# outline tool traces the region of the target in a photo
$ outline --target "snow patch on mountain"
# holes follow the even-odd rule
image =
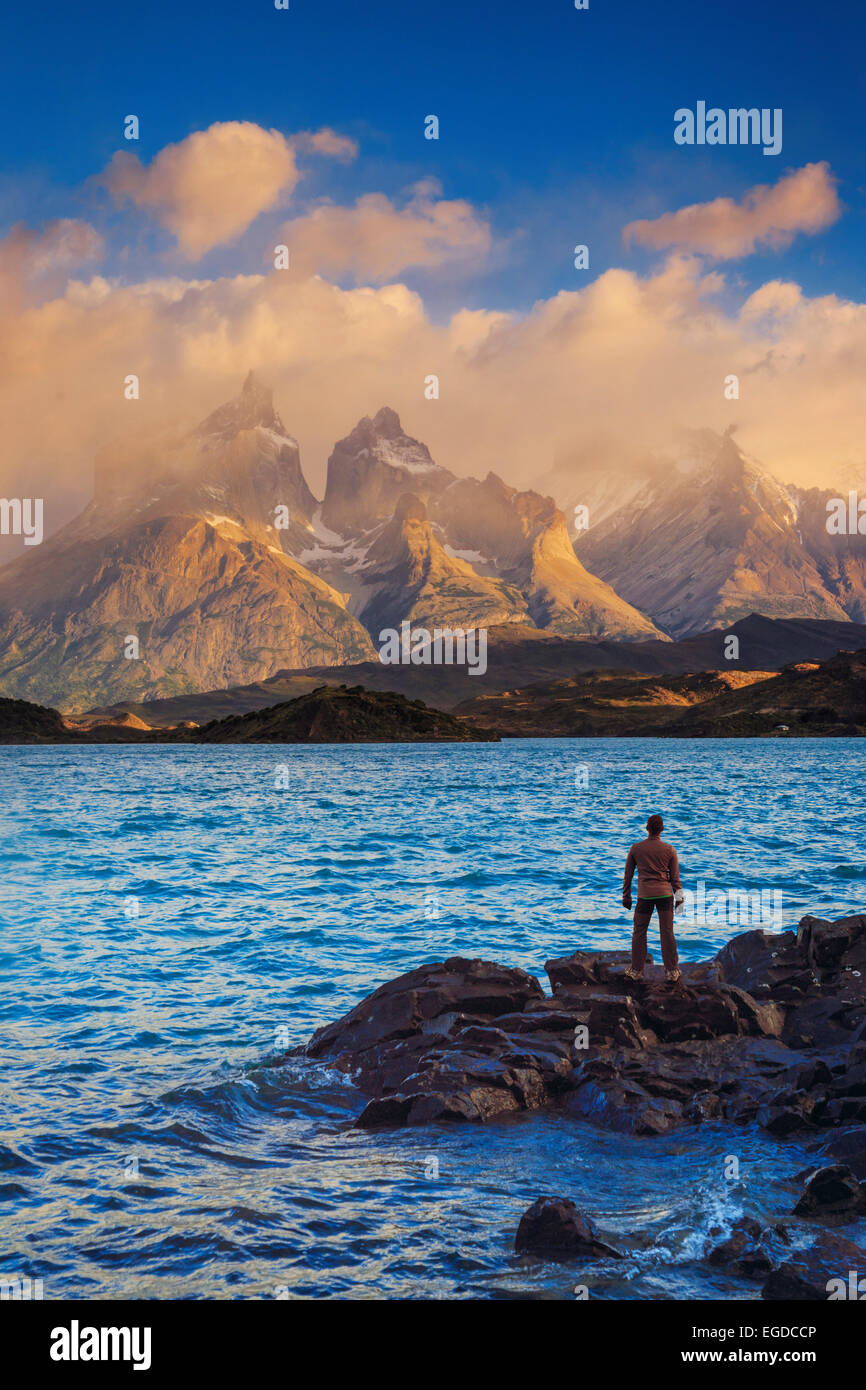
[[[400,469],[410,474],[427,474],[440,468],[429,456],[425,448],[412,441],[396,444],[389,440],[381,440],[376,443],[371,452],[378,461],[391,468]]]

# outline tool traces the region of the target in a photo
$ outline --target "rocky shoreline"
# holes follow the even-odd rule
[[[756,1124],[781,1139],[794,1134],[815,1153],[814,1167],[799,1175],[803,1193],[788,1217],[801,1226],[817,1220],[836,1227],[866,1214],[866,914],[831,921],[805,916],[795,932],[750,931],[732,939],[712,960],[683,965],[681,982],[668,985],[659,966],[650,964],[642,981],[626,980],[627,952],[580,952],[545,963],[553,994],[547,996],[536,978],[522,970],[460,957],[423,966],[378,988],[341,1019],[318,1030],[300,1052],[349,1075],[368,1101],[356,1122],[362,1127],[501,1121],[519,1112],[551,1108],[614,1131],[651,1136],[713,1121]],[[859,1269],[866,1275],[866,1253],[831,1230],[804,1251],[784,1220],[767,1231],[746,1220],[705,1256],[712,1262],[729,1264],[745,1277],[763,1279],[765,1298],[829,1298],[825,1284]],[[617,1256],[567,1197],[540,1198],[521,1223],[519,1250],[553,1258]]]

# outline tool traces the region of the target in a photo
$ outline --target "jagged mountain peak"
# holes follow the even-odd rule
[[[594,506],[584,482],[577,481],[574,496],[588,503],[590,525],[575,542],[580,558],[628,601],[640,607],[676,639],[714,627],[728,626],[745,613],[758,611],[772,618],[812,618],[826,621],[859,620],[864,610],[866,559],[858,547],[828,543],[823,495],[808,497],[783,483],[739,444],[732,427],[721,434],[702,430],[685,441],[685,449],[659,469],[646,470],[639,486],[623,487],[620,499],[610,498],[610,506]]]
[[[317,504],[304,477],[297,442],[288,434],[274,406],[272,389],[250,370],[237,396],[215,409],[201,424],[184,434],[161,440],[129,439],[104,451],[96,458],[94,502],[74,526],[90,535],[103,534],[134,517],[142,521],[154,516],[198,516],[238,525],[268,544],[278,540],[282,549],[293,551],[306,542],[310,522]],[[277,506],[287,507],[292,527],[275,538],[274,517]]]
[[[397,413],[385,405],[372,417],[364,416],[349,434],[337,442],[329,459],[326,490],[322,511],[323,520],[330,529],[342,534],[353,534],[370,529],[391,517],[401,495],[410,490],[428,505],[433,495],[440,492],[454,480],[454,475],[434,461],[426,445],[405,433]]]
[[[250,370],[237,397],[219,407],[204,420],[196,432],[199,436],[224,442],[242,431],[262,427],[288,438],[284,425],[274,407],[272,389],[264,384],[254,371]]]
[[[404,440],[417,444],[419,442],[406,435],[403,429],[399,414],[390,406],[384,405],[371,418],[368,414],[361,418],[345,440],[339,442],[345,444],[357,438],[361,444],[377,439]]]
[[[484,480],[485,484],[495,488],[502,492],[512,496],[516,494],[517,489],[505,482],[498,474],[489,469]]]
[[[388,406],[382,406],[371,422],[376,432],[388,438],[395,438],[403,435],[402,427],[398,413]]]
[[[303,473],[298,445],[286,430],[274,406],[272,389],[251,369],[238,396],[211,413],[191,438],[194,445],[187,481],[197,489],[196,504],[238,521],[261,539],[272,543],[274,510],[279,504],[288,507],[292,528],[282,534],[281,548],[293,551],[307,542],[307,532],[316,504]]]
[[[434,470],[438,467],[424,444],[404,432],[399,416],[392,408],[383,405],[372,419],[368,416],[364,416],[345,439],[338,442],[334,451],[357,456],[370,452],[378,461],[415,471],[420,468],[424,470]]]

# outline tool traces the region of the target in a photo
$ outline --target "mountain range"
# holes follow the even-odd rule
[[[374,669],[395,689],[404,689],[404,674],[378,664],[379,632],[408,620],[414,627],[484,628],[511,660],[521,644],[533,660],[546,642],[554,668],[568,646],[578,666],[624,644],[656,650],[675,639],[729,626],[749,613],[838,624],[866,621],[866,537],[826,534],[826,494],[786,488],[740,450],[731,436],[701,435],[681,459],[655,461],[638,479],[587,468],[567,484],[588,502],[591,525],[572,539],[565,514],[548,495],[512,487],[491,471],[482,479],[459,476],[433,459],[425,444],[406,434],[396,413],[385,406],[333,446],[321,503],[306,484],[298,446],[275,409],[271,391],[251,372],[238,395],[185,435],[106,448],[96,459],[94,496],[80,516],[0,570],[0,693],[77,712],[256,686],[286,672]],[[450,688],[457,673],[439,671],[455,703],[467,693]]]
[[[250,373],[238,397],[217,409],[192,432],[178,439],[105,451],[96,461],[94,497],[81,515],[43,543],[0,570],[0,689],[5,695],[81,710],[100,703],[201,691],[267,678],[280,668],[343,665],[376,658],[378,631],[407,619],[416,625],[474,628],[516,623],[568,635],[664,638],[652,622],[584,568],[570,544],[563,515],[550,499],[509,488],[492,474],[483,482],[459,478],[433,461],[425,446],[405,434],[395,413],[386,408],[360,422],[330,455],[325,496],[319,505],[304,479],[297,444],[276,413],[271,392]]]
[[[608,470],[581,469],[568,480],[575,502],[588,508],[590,525],[576,536],[576,550],[587,565],[629,601],[641,607],[667,634],[679,638],[730,624],[751,611],[778,619],[809,618],[830,621],[866,622],[866,535],[830,535],[827,529],[827,501],[849,490],[805,489],[784,485],[738,447],[731,434],[720,437],[707,432],[691,435],[679,456],[651,461],[636,475],[611,478]]]
[[[144,728],[171,728],[188,721],[200,724],[265,708],[298,697],[325,684],[332,686],[357,682],[373,692],[398,692],[410,700],[421,699],[440,709],[454,710],[466,701],[483,696],[518,694],[524,689],[592,673],[606,677],[677,676],[708,671],[727,679],[726,673],[774,672],[794,663],[825,661],[845,649],[866,648],[866,625],[808,620],[776,620],[753,615],[734,624],[728,632],[738,640],[738,656],[727,659],[725,634],[720,629],[678,641],[615,642],[550,636],[533,628],[511,624],[489,630],[487,671],[481,683],[460,666],[384,665],[378,659],[350,665],[282,670],[264,681],[218,690],[175,696],[153,701],[130,701],[86,712],[86,722],[138,720]]]

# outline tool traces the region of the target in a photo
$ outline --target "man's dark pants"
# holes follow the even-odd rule
[[[636,971],[642,971],[646,963],[647,949],[647,930],[652,916],[653,908],[657,908],[663,961],[665,969],[669,971],[677,970],[678,956],[673,927],[674,909],[674,899],[672,895],[664,898],[652,899],[638,899],[634,916],[634,927],[632,941],[632,968]]]

